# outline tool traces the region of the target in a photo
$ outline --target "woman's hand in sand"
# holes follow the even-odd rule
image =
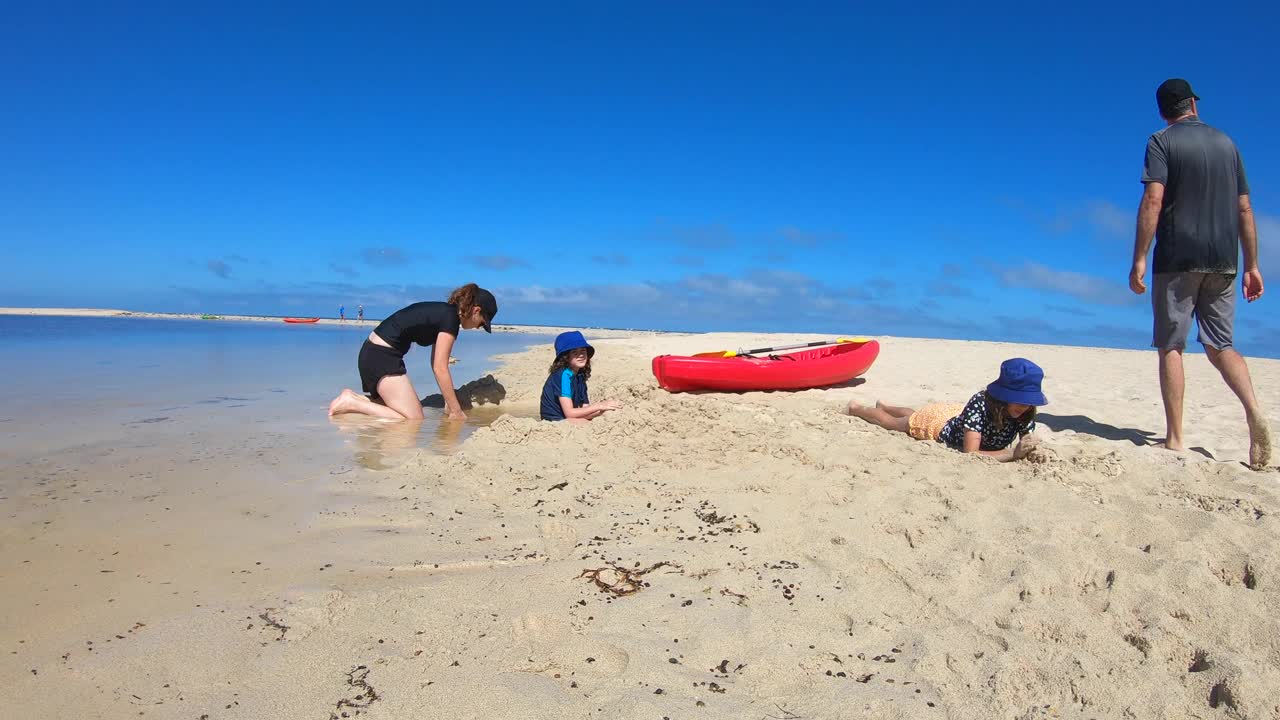
[[[622,408],[621,402],[616,400],[606,400],[596,405],[600,410],[605,411],[617,410]]]

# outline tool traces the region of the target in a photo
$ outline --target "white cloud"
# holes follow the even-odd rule
[[[592,255],[591,260],[596,263],[602,265],[625,266],[630,264],[629,257],[621,253],[613,253]]]
[[[227,279],[231,277],[232,268],[228,263],[217,259],[209,259],[206,264],[206,268],[212,273],[220,278]]]
[[[794,226],[784,226],[777,231],[782,238],[795,245],[807,248],[812,248],[830,241],[838,240],[840,236],[838,233],[803,230]]]
[[[1119,282],[1073,271],[1057,270],[1032,261],[1028,261],[1017,267],[994,267],[993,271],[1004,286],[1052,292],[1070,296],[1089,303],[1112,305],[1129,305],[1138,302],[1138,296],[1132,294],[1127,287]]]
[[[753,271],[748,276],[752,281],[766,285],[777,286],[803,292],[807,291],[813,286],[817,285],[817,281],[803,272],[780,269],[770,269]]]
[[[509,300],[516,303],[541,304],[566,304],[585,303],[590,301],[591,297],[587,292],[570,288],[548,288],[537,285],[513,288],[504,288],[499,297],[505,302]]]
[[[732,297],[737,300],[762,300],[776,297],[779,291],[776,287],[741,278],[732,277],[720,274],[702,274],[684,278],[679,284],[683,289],[701,294]]]
[[[370,247],[362,250],[361,255],[367,264],[378,267],[393,267],[403,265],[409,262],[408,255],[402,248],[388,246],[386,247]]]
[[[1133,210],[1126,209],[1109,200],[1100,199],[1067,206],[1051,211],[1020,201],[1006,199],[1001,203],[1017,211],[1046,232],[1053,235],[1065,235],[1080,231],[1092,230],[1093,234],[1102,239],[1131,238],[1135,230],[1136,214],[1136,200]]]
[[[1086,213],[1086,217],[1089,223],[1098,231],[1105,236],[1126,237],[1135,233],[1136,225],[1136,211],[1126,211],[1110,201],[1096,201],[1089,204]]]
[[[722,224],[712,223],[703,225],[683,226],[668,226],[667,231],[672,239],[677,243],[696,250],[709,251],[724,250],[738,245],[738,239],[732,230]]]
[[[1274,277],[1275,273],[1280,272],[1280,217],[1255,212],[1255,219],[1258,241],[1259,264],[1264,276],[1264,281],[1272,275],[1271,282],[1280,281],[1280,277]]]
[[[330,268],[333,272],[349,279],[353,279],[359,276],[360,273],[354,268],[347,264],[334,262],[330,264]]]
[[[521,258],[499,254],[499,255],[474,256],[470,258],[473,263],[483,268],[498,271],[503,271],[519,267],[528,267],[529,263],[525,260]]]

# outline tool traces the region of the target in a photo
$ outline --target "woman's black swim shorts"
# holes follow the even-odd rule
[[[379,398],[377,390],[378,384],[383,377],[408,374],[402,355],[394,349],[375,344],[366,339],[361,348],[358,360],[358,367],[362,383],[363,391],[375,399]]]

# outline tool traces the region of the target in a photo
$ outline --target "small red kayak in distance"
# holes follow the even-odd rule
[[[664,355],[653,358],[652,370],[661,387],[670,392],[705,391],[737,392],[779,390],[799,390],[824,387],[845,383],[866,372],[878,357],[880,346],[876,340],[835,344],[803,351],[767,356],[705,357]]]
[[[318,322],[319,318],[308,318],[284,317],[282,322],[294,324],[310,324]]]

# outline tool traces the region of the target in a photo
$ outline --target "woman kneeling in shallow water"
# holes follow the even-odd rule
[[[491,323],[497,312],[496,300],[489,291],[470,283],[454,290],[445,302],[419,302],[398,310],[379,324],[369,335],[361,347],[358,360],[359,371],[365,396],[346,388],[330,403],[329,414],[358,413],[392,420],[423,419],[421,402],[407,374],[404,357],[413,344],[432,347],[432,369],[444,400],[447,419],[466,419],[457,397],[449,368],[450,353],[460,329],[481,329],[491,333]]]
[[[1036,447],[1035,425],[1036,407],[1048,404],[1042,390],[1043,371],[1034,363],[1021,357],[1002,362],[999,378],[977,393],[965,404],[934,404],[915,409],[888,405],[878,402],[873,409],[851,401],[848,407],[849,414],[884,428],[906,433],[915,439],[941,442],[954,449],[969,453],[978,453],[1004,462],[1023,459]]]

